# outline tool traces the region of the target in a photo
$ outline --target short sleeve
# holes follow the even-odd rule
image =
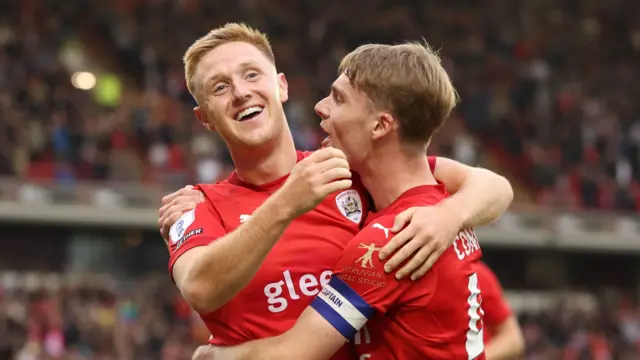
[[[379,223],[374,223],[361,231],[346,247],[333,272],[332,278],[311,305],[347,338],[353,336],[376,311],[384,315],[398,300],[401,296],[413,283],[407,278],[399,281],[395,279],[395,273],[386,274],[383,267],[384,263],[379,260],[378,253],[392,236],[389,228],[383,226]],[[419,286],[429,286],[429,280],[420,282]]]
[[[205,246],[226,234],[220,216],[208,200],[197,205],[194,209],[184,213],[170,228],[168,246],[170,254],[169,265],[169,273],[172,274],[172,268],[178,258],[187,251],[196,247]]]
[[[482,296],[482,307],[484,311],[484,321],[488,328],[496,327],[512,315],[512,311],[511,308],[504,298],[502,288],[495,274],[483,263],[479,263],[477,272],[478,276],[478,281]]]

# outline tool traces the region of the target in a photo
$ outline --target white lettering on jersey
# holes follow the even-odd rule
[[[322,272],[318,278],[312,274],[303,274],[295,283],[292,278],[290,270],[283,271],[283,280],[267,284],[264,288],[264,293],[267,298],[268,308],[270,312],[277,313],[284,311],[288,306],[288,299],[292,300],[299,300],[301,295],[308,297],[312,297],[318,294],[321,288],[327,284],[331,278],[332,272],[329,270]],[[283,293],[285,285],[289,296],[287,298]],[[299,289],[300,294],[297,293]]]
[[[459,232],[454,241],[453,246],[457,256],[459,260],[463,260],[467,256],[471,254],[480,249],[479,242],[475,233],[473,229],[464,229]]]
[[[372,226],[372,228],[375,228],[383,230],[385,234],[385,238],[388,239],[389,237],[389,235],[390,229],[384,227],[378,223],[374,223]]]
[[[346,190],[337,195],[335,199],[337,206],[339,210],[343,215],[354,223],[359,224],[362,218],[363,212],[363,207],[361,198],[358,192],[355,190],[349,189],[351,190]]]
[[[182,214],[182,216],[171,226],[169,234],[171,240],[174,244],[178,242],[183,236],[185,232],[191,225],[195,220],[195,208]]]
[[[251,218],[251,215],[241,214],[240,216],[240,220],[239,220],[241,224],[247,221]]]
[[[371,338],[369,330],[366,324],[359,330],[359,331],[354,338],[354,345],[360,345],[364,344],[367,345],[371,344]],[[371,354],[367,354],[365,353],[359,355],[359,360],[366,360],[371,358]]]
[[[483,324],[480,314],[485,314],[481,307],[481,291],[478,285],[478,278],[476,273],[473,273],[468,280],[468,285],[469,295],[467,300],[469,308],[467,312],[469,316],[468,330],[466,336],[467,339],[465,345],[466,350],[468,355],[468,359],[474,359],[480,355],[484,351],[483,334]]]

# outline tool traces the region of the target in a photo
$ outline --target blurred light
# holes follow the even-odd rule
[[[96,83],[96,78],[93,73],[87,72],[77,72],[72,75],[71,80],[73,86],[79,89],[84,90],[89,90],[95,87]]]

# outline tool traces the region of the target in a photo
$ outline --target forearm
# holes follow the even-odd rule
[[[509,181],[505,178],[485,169],[477,168],[473,168],[465,178],[457,192],[441,203],[441,206],[449,206],[455,209],[457,213],[462,216],[463,223],[463,227],[475,227],[490,224],[499,218],[509,206],[513,199],[513,191]]]
[[[485,348],[485,353],[487,360],[509,360],[518,359],[524,350],[524,339],[521,331],[516,319],[512,317],[506,321],[492,338]]]
[[[272,196],[253,213],[252,217],[234,231],[210,244],[204,247],[192,261],[188,263],[184,281],[179,285],[184,295],[194,308],[201,313],[213,311],[223,305],[243,289],[256,273],[266,256],[281,236],[294,217],[288,209],[287,205],[276,196]]]
[[[294,360],[299,359],[301,354],[296,354],[298,353],[295,349],[287,348],[280,337],[274,337],[247,342],[237,346],[221,347],[216,347],[212,359],[217,360]]]

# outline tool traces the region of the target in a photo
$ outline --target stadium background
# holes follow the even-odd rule
[[[509,177],[516,191],[516,202],[497,224],[478,231],[487,263],[495,270],[522,322],[529,359],[640,359],[640,315],[638,308],[640,229],[637,216],[640,194],[640,2],[629,0],[424,1],[246,0],[231,2],[196,0],[0,0],[0,359],[184,359],[208,336],[166,276],[167,252],[155,226],[160,197],[188,183],[215,181],[230,172],[230,160],[219,140],[201,127],[190,112],[194,104],[184,85],[181,55],[197,37],[228,21],[245,21],[270,35],[280,70],[286,73],[293,96],[285,108],[299,148],[313,149],[322,139],[312,105],[326,93],[341,56],[364,42],[396,42],[423,37],[439,48],[463,101],[430,147],[430,154],[451,157],[468,164],[485,166]]]

